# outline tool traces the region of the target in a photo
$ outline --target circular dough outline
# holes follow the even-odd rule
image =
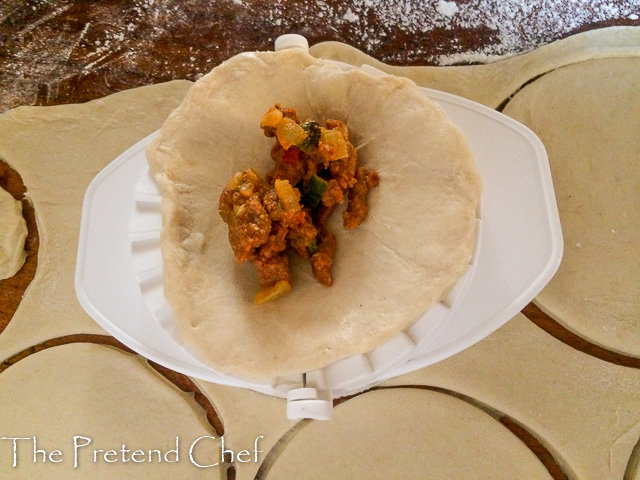
[[[570,330],[596,344],[624,354],[640,357],[640,261],[638,254],[640,246],[640,203],[638,199],[640,140],[636,133],[640,130],[640,58],[611,59],[585,61],[559,68],[527,85],[511,99],[504,109],[504,113],[527,125],[541,138],[548,152],[565,241],[564,257],[556,275],[534,301],[541,309]]]
[[[141,357],[121,352],[114,348],[85,343],[74,343],[44,350],[19,361],[0,374],[0,403],[3,407],[0,426],[3,436],[27,437],[36,435],[39,449],[62,451],[62,463],[33,463],[33,449],[21,445],[18,454],[18,468],[11,468],[11,442],[5,441],[0,444],[1,457],[0,472],[8,468],[16,478],[88,478],[138,478],[142,475],[151,475],[155,478],[211,478],[212,470],[197,468],[188,458],[189,445],[198,438],[206,435],[218,437],[206,420],[203,413],[190,396],[181,392],[150,368]],[[119,452],[124,443],[130,451],[158,449],[163,453],[175,448],[175,438],[179,437],[179,462],[171,463],[154,461],[136,464],[123,462],[119,453],[117,463],[107,463],[98,453],[98,461],[94,462],[92,456],[93,449],[113,449]],[[78,456],[79,466],[73,469],[73,436],[89,437],[93,442]],[[215,445],[197,445],[193,453],[204,462],[214,460],[218,439]]]
[[[270,479],[281,478],[313,479],[318,478],[356,478],[379,479],[396,478],[400,475],[404,478],[422,478],[428,470],[431,479],[470,478],[509,479],[513,478],[550,479],[550,474],[537,457],[509,430],[483,411],[453,396],[426,389],[412,388],[389,388],[369,391],[336,406],[333,419],[328,422],[310,422],[293,437],[262,478]]]

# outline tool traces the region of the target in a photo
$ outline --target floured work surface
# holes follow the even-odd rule
[[[405,0],[401,3],[346,0],[267,2],[259,0],[239,0],[220,2],[196,0],[153,0],[84,2],[77,0],[62,3],[15,0],[0,3],[0,50],[4,52],[0,74],[3,94],[0,98],[0,112],[19,105],[52,105],[90,100],[129,88],[180,79],[195,80],[219,63],[240,52],[271,49],[276,36],[286,33],[303,33],[312,44],[331,39],[354,46],[378,59],[397,65],[441,65],[447,62],[485,62],[503,55],[512,55],[529,51],[540,45],[595,27],[639,24],[640,6],[636,0],[607,0],[595,2],[559,0],[542,5],[516,0],[475,0]]]
[[[511,459],[520,459],[518,474],[531,478],[549,478],[541,463],[557,478],[602,479],[637,478],[637,444],[640,433],[640,375],[630,347],[638,344],[625,335],[626,346],[611,336],[606,348],[627,352],[626,367],[596,359],[552,338],[521,315],[474,347],[436,365],[392,380],[389,386],[412,386],[413,390],[396,389],[367,393],[337,406],[335,423],[326,425],[287,422],[282,401],[249,392],[197,382],[220,416],[228,448],[251,450],[255,440],[263,451],[257,461],[234,461],[236,478],[279,478],[279,471],[313,475],[313,467],[332,462],[338,474],[374,479],[380,463],[410,472],[417,465],[432,469],[433,478],[480,477],[480,467],[467,474],[474,462],[483,462],[490,475],[496,475],[494,465],[504,460],[503,474],[513,473]],[[27,403],[19,395],[5,394],[0,422],[0,434],[5,437],[43,437],[39,447],[72,455],[70,435],[94,436],[95,448],[118,448],[125,443],[137,442],[136,427],[152,435],[152,423],[100,426],[88,401],[79,403],[71,409],[88,431],[67,432],[52,414],[35,423],[26,423],[36,410],[56,409],[57,401],[70,407],[72,399],[99,389],[105,406],[119,406],[124,396],[130,410],[151,408],[145,397],[134,393],[133,383],[156,382],[154,370],[134,368],[138,379],[113,378],[85,359],[104,346],[54,347],[51,351],[27,355],[29,348],[49,339],[83,333],[103,333],[77,304],[73,290],[73,271],[82,196],[90,179],[116,155],[159,125],[184,94],[188,84],[172,83],[128,92],[81,106],[18,109],[0,117],[0,135],[11,140],[0,145],[0,155],[21,174],[36,210],[41,244],[38,271],[11,323],[0,335],[0,357],[11,361],[3,364],[0,385],[11,385],[10,391],[39,390]],[[559,77],[548,77],[553,89],[571,79],[574,68],[585,78],[604,70],[627,71],[637,60],[640,35],[637,29],[611,29],[580,35],[532,53],[487,66],[438,69],[415,69],[405,71],[427,86],[442,85],[495,107],[505,102],[523,82],[555,68]],[[181,436],[178,425],[186,425],[192,414],[177,406],[186,400],[175,393],[162,394],[173,408],[160,407],[157,413],[177,423],[166,424],[166,437]],[[363,58],[345,46],[334,45],[314,47],[314,54],[362,63]],[[345,437],[355,445],[370,442],[376,445],[364,452],[330,447],[331,440],[342,446],[341,428],[351,431],[358,424],[358,437]],[[532,98],[544,76],[519,92],[505,110],[516,116],[528,98]],[[11,442],[3,439],[0,469],[3,478],[21,478],[11,464]],[[556,150],[575,137],[559,136],[559,147],[547,140],[552,169],[560,181],[564,164],[556,163]],[[133,477],[161,478],[145,471],[149,465],[117,464]],[[617,223],[611,227],[637,243],[637,222],[629,224]],[[558,197],[563,222],[569,229],[576,209]],[[446,464],[419,457],[427,451],[446,456],[455,451],[457,461]],[[65,466],[41,463],[23,471],[24,477],[51,467],[70,475]],[[633,114],[634,102],[621,102],[611,121]],[[86,383],[86,391],[64,378],[75,371],[74,362],[83,363],[83,373],[72,375]],[[41,375],[61,378],[52,387],[43,381],[30,388],[28,378]],[[394,444],[393,459],[386,460],[375,455],[377,446]],[[189,476],[203,472],[189,462],[187,443],[181,461]],[[558,68],[593,58],[623,58],[602,69],[601,59],[562,69]],[[638,203],[625,204],[619,217],[636,219]],[[419,434],[422,423],[446,434],[424,438]],[[571,324],[572,331],[595,342],[586,325]],[[599,178],[577,176],[573,181],[576,191]],[[114,465],[104,465],[105,478],[123,478]],[[619,250],[614,232],[599,240]],[[416,413],[409,423],[402,415],[403,404]],[[296,452],[315,457],[313,462],[300,464]],[[488,442],[482,458],[477,457],[477,441]],[[616,87],[597,91],[599,96],[617,95]],[[376,418],[389,414],[398,430]],[[219,478],[225,472],[210,468],[206,478]],[[125,383],[117,387],[95,383],[99,379]],[[94,461],[76,471],[91,476]],[[638,172],[623,169],[612,177],[629,177]],[[490,449],[489,437],[502,445],[500,452]],[[545,295],[554,288],[553,282],[537,301],[545,308]],[[618,269],[632,282],[637,281],[632,270],[624,270]],[[625,76],[620,74],[609,80],[622,87]],[[149,446],[140,439],[140,449],[166,448],[160,444]],[[130,357],[115,357],[114,366],[131,361]],[[615,283],[602,281],[596,288],[615,288]],[[590,111],[583,111],[585,126],[591,126]],[[569,326],[563,310],[553,314]],[[577,231],[588,231],[579,221],[588,217],[578,216]],[[566,234],[567,242],[588,243]],[[633,312],[635,298],[623,299]],[[174,387],[168,384],[157,386],[170,392]],[[202,406],[184,403],[200,413]],[[460,412],[452,418],[438,412]],[[514,71],[522,83],[513,85]],[[219,436],[202,423],[203,431]],[[564,262],[561,268],[578,268]],[[607,299],[611,292],[598,290]],[[364,457],[370,452],[376,460]],[[533,115],[531,127],[537,129]],[[596,182],[593,189],[604,188]]]

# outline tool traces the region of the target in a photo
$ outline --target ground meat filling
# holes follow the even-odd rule
[[[345,229],[353,229],[359,225],[364,219],[368,212],[368,207],[367,202],[369,190],[379,185],[379,175],[374,171],[370,171],[363,167],[358,167],[356,174],[356,182],[352,189],[349,190],[348,204],[347,208],[343,213],[343,225]]]
[[[337,246],[335,235],[324,228],[319,235],[317,246],[318,246],[316,253],[313,254],[310,259],[314,278],[320,283],[329,286],[333,285],[332,284],[331,268],[333,263],[333,259]]]
[[[237,262],[243,263],[256,249],[268,241],[272,230],[271,217],[264,207],[263,199],[267,186],[260,178],[256,172],[250,169],[239,173],[234,176],[228,186],[224,190],[220,198],[219,212],[223,219],[229,225],[229,239]]]
[[[291,250],[303,258],[309,259],[314,277],[321,284],[331,286],[333,282],[331,270],[337,246],[335,235],[327,229],[327,221],[338,206],[347,200],[347,206],[343,214],[344,229],[354,229],[365,219],[368,211],[367,199],[370,190],[379,185],[378,173],[357,165],[357,151],[350,142],[347,126],[339,120],[327,120],[324,128],[314,121],[299,122],[296,110],[276,104],[262,117],[261,126],[266,137],[275,137],[276,141],[271,151],[274,167],[264,180],[252,168],[236,173],[220,195],[219,214],[228,225],[230,242],[237,263],[250,261],[256,270],[262,288],[255,297],[255,302],[259,304],[279,298],[290,291],[291,274],[289,269],[287,251]]]

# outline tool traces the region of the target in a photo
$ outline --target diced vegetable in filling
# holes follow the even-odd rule
[[[350,230],[357,227],[366,217],[368,210],[367,200],[369,191],[380,183],[378,173],[357,165],[357,151],[350,142],[347,126],[339,120],[327,120],[324,127],[312,120],[299,122],[296,110],[276,104],[265,113],[260,124],[265,135],[277,139],[271,151],[274,167],[265,180],[251,168],[235,174],[220,195],[219,212],[229,229],[229,238],[236,261],[242,263],[249,260],[256,269],[258,280],[262,287],[255,297],[255,303],[259,304],[279,299],[291,290],[291,275],[288,263],[288,250],[294,250],[301,258],[309,259],[314,278],[323,285],[331,286],[333,282],[331,270],[337,246],[335,235],[327,229],[327,223],[334,210],[347,199],[347,206],[343,213],[343,227]]]

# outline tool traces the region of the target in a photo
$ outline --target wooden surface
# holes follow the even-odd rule
[[[312,44],[328,40],[342,41],[360,49],[382,61],[399,65],[434,65],[452,60],[481,61],[493,56],[513,55],[584,30],[613,25],[637,25],[640,6],[636,0],[579,2],[564,0],[552,2],[529,2],[486,0],[460,0],[456,2],[407,0],[380,1],[234,0],[221,1],[199,0],[108,0],[93,2],[67,0],[49,1],[0,1],[0,111],[20,105],[47,105],[82,102],[134,87],[181,78],[194,80],[222,61],[242,51],[271,49],[276,37],[287,32],[304,34]]]
[[[477,62],[525,52],[543,44],[581,31],[613,25],[639,25],[640,7],[637,2],[575,2],[561,0],[527,8],[519,3],[460,0],[453,2],[434,1],[372,2],[238,0],[234,1],[195,1],[161,0],[85,2],[87,1],[17,1],[0,3],[0,111],[23,105],[52,105],[83,102],[129,88],[181,78],[194,80],[224,60],[242,51],[271,49],[275,38],[283,33],[302,33],[312,44],[327,40],[341,41],[361,49],[382,61],[399,65],[428,65]],[[30,234],[25,245],[29,256],[22,270],[14,277],[0,282],[0,333],[7,326],[37,268],[38,235],[34,212],[27,201],[22,201]],[[575,348],[612,363],[640,369],[640,360],[615,353],[590,343],[563,328],[532,304],[523,310],[526,316],[547,332]],[[549,452],[524,430],[505,419],[504,423],[537,454],[557,479],[566,477]],[[117,341],[107,337],[78,335],[50,341],[20,353],[0,366],[0,371],[27,355],[48,347],[75,341],[87,341],[117,345]],[[0,160],[0,185],[19,199],[23,199],[25,188],[18,174]],[[183,389],[200,394],[186,377],[157,368]],[[201,398],[212,424],[220,433],[221,427],[211,406]]]

